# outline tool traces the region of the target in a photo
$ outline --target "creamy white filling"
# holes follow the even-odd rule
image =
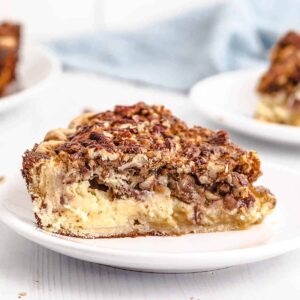
[[[287,97],[285,93],[279,93],[276,95],[263,95],[257,104],[256,109],[256,118],[260,120],[269,122],[289,124],[297,126],[300,126],[300,112],[297,110],[290,109]]]
[[[185,203],[172,196],[168,187],[161,187],[160,192],[149,192],[141,201],[131,197],[119,199],[112,199],[110,193],[92,188],[88,180],[66,184],[62,184],[63,172],[63,164],[52,159],[41,162],[40,166],[35,167],[38,175],[33,176],[32,192],[36,197],[33,202],[35,212],[40,220],[42,227],[50,231],[83,236],[98,236],[128,234],[133,232],[144,233],[155,231],[163,232],[170,234],[193,232],[220,231],[244,228],[261,221],[266,214],[272,209],[271,204],[263,199],[257,199],[254,206],[250,209],[243,208],[230,210],[225,209],[221,200],[209,206],[203,205],[200,223],[195,222],[195,205]]]

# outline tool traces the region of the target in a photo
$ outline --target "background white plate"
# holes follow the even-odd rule
[[[278,203],[276,210],[263,224],[256,226],[249,230],[232,232],[188,235],[177,237],[146,237],[132,238],[87,240],[60,236],[44,232],[36,227],[31,208],[31,201],[26,191],[24,182],[20,175],[8,177],[1,187],[0,196],[1,201],[0,210],[0,219],[17,233],[43,246],[66,255],[85,260],[118,267],[143,271],[162,272],[193,272],[221,268],[258,261],[273,257],[294,249],[300,246],[300,220],[299,216],[300,204],[299,194],[297,189],[300,179],[300,175],[273,165],[267,165],[263,167],[264,175],[259,183],[265,185],[271,189],[277,197]]]
[[[194,103],[202,115],[208,119],[222,125],[223,126],[251,136],[272,141],[297,145],[300,145],[300,127],[296,127],[285,125],[266,123],[256,120],[253,118],[258,97],[255,90],[259,79],[264,69],[257,69],[253,70],[244,70],[225,73],[208,78],[196,84],[192,89],[190,95]]]
[[[17,65],[17,76],[15,81],[9,85],[5,93],[0,99],[0,114],[14,107],[24,101],[34,98],[38,93],[44,89],[57,78],[60,73],[61,68],[59,62],[51,52],[42,46],[30,45],[24,45],[21,51],[19,61]]]

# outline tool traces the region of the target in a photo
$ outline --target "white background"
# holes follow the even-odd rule
[[[9,19],[21,21],[30,37],[35,39],[46,40],[89,31],[99,28],[116,29],[130,29],[138,27],[166,17],[178,14],[203,4],[225,0],[124,0],[23,0],[0,0],[0,20]]]

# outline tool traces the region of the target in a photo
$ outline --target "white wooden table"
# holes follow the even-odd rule
[[[300,251],[295,251],[280,257],[259,263],[204,273],[184,274],[149,274],[122,270],[72,259],[41,247],[15,234],[4,225],[0,223],[0,300],[16,299],[45,300],[56,299],[72,300],[109,299],[186,299],[188,300],[207,299],[211,300],[218,299],[300,299]],[[165,104],[179,116],[188,111],[191,115],[187,123],[215,127],[199,117],[186,97],[173,93],[151,89],[93,75],[78,73],[65,73],[53,89],[46,91],[33,101],[6,115],[0,115],[0,175],[5,175],[20,169],[21,156],[24,150],[31,147],[34,142],[41,140],[48,129],[66,126],[69,120],[86,108],[102,109],[111,108],[114,104],[134,102],[140,100]],[[290,148],[269,144],[232,133],[231,139],[247,147],[258,150],[262,158],[300,171],[300,149]]]

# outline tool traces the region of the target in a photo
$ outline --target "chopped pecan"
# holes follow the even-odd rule
[[[238,201],[232,196],[228,194],[228,195],[225,196],[224,201],[224,207],[227,209],[231,210],[237,207],[237,205]]]

